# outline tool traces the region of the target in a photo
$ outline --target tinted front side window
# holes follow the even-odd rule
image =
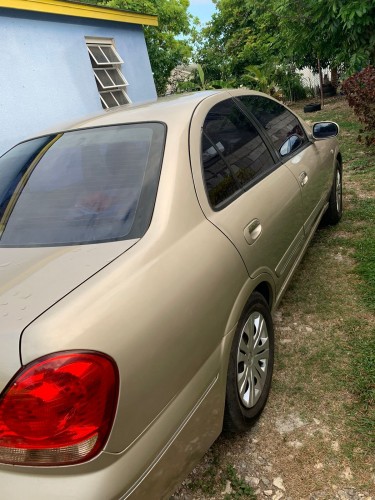
[[[203,128],[202,151],[202,158],[205,184],[212,205],[216,207],[238,191],[242,191],[247,184],[263,175],[273,164],[273,160],[265,144],[254,126],[230,98],[214,106],[207,115]]]
[[[141,237],[149,225],[155,200],[164,144],[165,127],[158,123],[145,123],[78,130],[37,139],[20,144],[0,158],[0,246],[22,246],[78,244]]]
[[[283,156],[289,154],[297,148],[291,150],[291,144],[301,146],[307,142],[307,138],[303,129],[296,117],[287,109],[282,105],[275,101],[261,96],[243,96],[238,98],[242,103],[257,119],[266,130],[276,150]],[[296,137],[290,140],[291,135]]]

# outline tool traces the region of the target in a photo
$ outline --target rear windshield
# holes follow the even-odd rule
[[[0,246],[49,246],[79,244],[138,238],[144,234],[150,223],[155,201],[165,140],[165,126],[160,123],[140,123],[71,131],[39,138],[19,144],[0,158]]]

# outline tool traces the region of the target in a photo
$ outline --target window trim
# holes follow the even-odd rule
[[[268,169],[263,172],[262,175],[251,180],[237,191],[221,203],[214,207],[211,203],[207,192],[206,185],[204,185],[210,207],[214,212],[219,212],[224,209],[248,191],[257,184],[262,181],[283,164],[280,162],[273,165]]]

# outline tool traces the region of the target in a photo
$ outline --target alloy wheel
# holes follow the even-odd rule
[[[260,397],[266,380],[270,354],[269,349],[269,338],[267,326],[265,319],[261,313],[257,312],[253,312],[249,317],[242,331],[237,354],[237,383],[238,393],[242,404],[247,408],[251,408],[256,404]]]
[[[336,175],[336,205],[338,214],[342,213],[341,212],[342,206],[342,186],[341,177],[341,173],[337,168]]]

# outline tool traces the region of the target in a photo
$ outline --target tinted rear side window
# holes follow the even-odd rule
[[[64,245],[137,238],[142,236],[150,223],[156,195],[164,145],[165,127],[159,123],[144,123],[79,130],[37,139],[20,144],[0,158],[0,246],[13,246]]]
[[[231,99],[229,99],[214,106],[208,114],[204,123],[202,143],[202,159],[205,183],[211,204],[216,208],[231,196],[242,190],[251,182],[262,176],[273,164],[273,160],[266,146],[255,127]]]
[[[290,137],[294,135],[299,137],[299,147],[307,142],[307,137],[301,125],[296,117],[287,109],[282,105],[275,101],[261,96],[242,96],[238,98],[250,113],[254,115],[267,132],[269,137],[275,148],[282,156],[290,152],[289,148],[286,148],[285,144],[290,142]]]

